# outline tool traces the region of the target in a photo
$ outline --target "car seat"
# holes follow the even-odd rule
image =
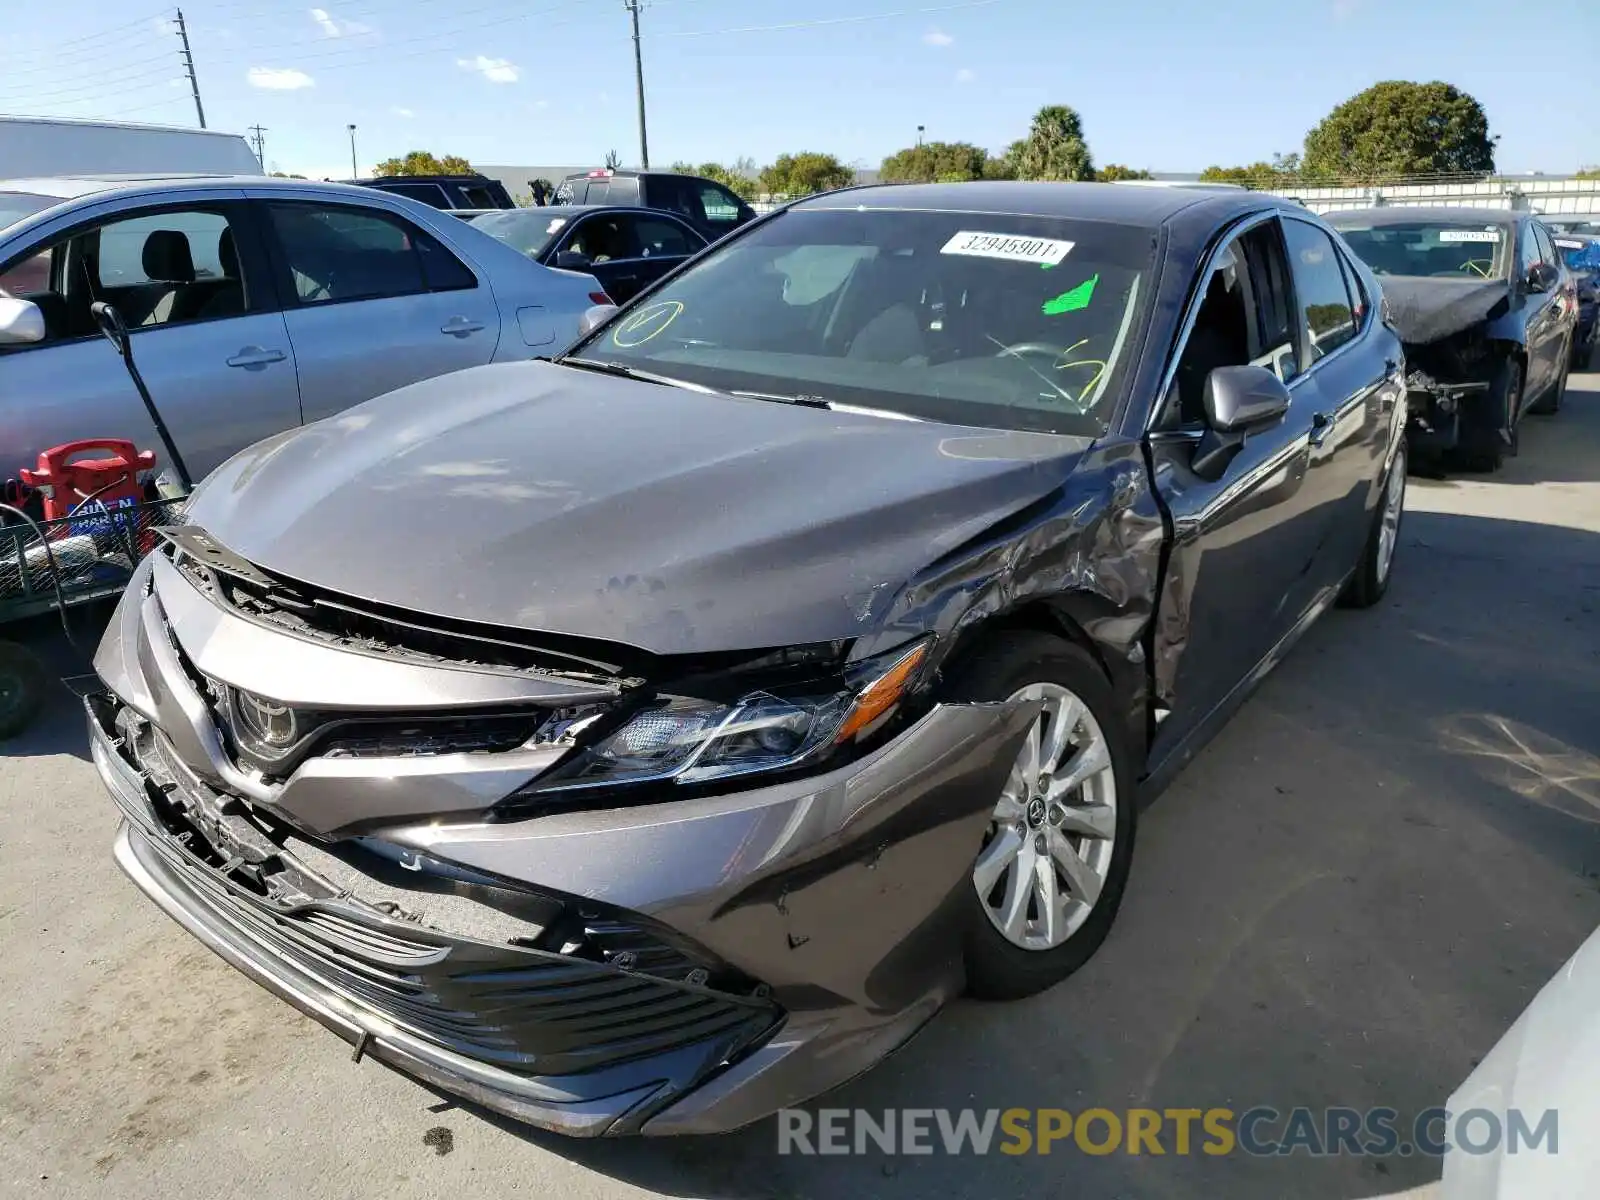
[[[141,265],[150,285],[139,288],[141,310],[130,317],[130,321],[142,325],[162,324],[170,320],[181,292],[195,283],[196,277],[190,245],[186,234],[177,230],[154,230],[147,236],[141,253]]]

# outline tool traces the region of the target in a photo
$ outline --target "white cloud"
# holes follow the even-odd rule
[[[489,82],[503,84],[515,83],[519,77],[519,68],[507,60],[490,58],[481,54],[469,59],[457,59],[457,66],[479,73]]]
[[[392,113],[397,116],[408,119],[415,117],[415,113],[411,108],[397,106],[391,109]]]
[[[977,73],[973,70],[969,68],[961,68],[955,74],[955,82],[959,84],[965,84],[974,82],[977,78]]]
[[[944,48],[950,46],[955,43],[955,37],[935,27],[927,31],[923,36],[923,42],[931,47]]]
[[[363,23],[339,19],[332,16],[327,10],[319,8],[308,9],[311,18],[327,37],[356,36],[372,33],[374,28]]]
[[[251,67],[247,73],[247,81],[253,87],[270,90],[296,90],[314,87],[314,79],[300,70],[289,68],[277,68]]]

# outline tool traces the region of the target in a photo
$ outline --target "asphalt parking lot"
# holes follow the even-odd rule
[[[1442,1102],[1600,918],[1600,374],[1577,377],[1560,416],[1527,419],[1518,456],[1493,478],[1412,479],[1393,591],[1375,611],[1331,613],[1146,815],[1122,918],[1098,958],[1063,986],[1016,1006],[955,1005],[883,1066],[826,1100],[829,1107],[1387,1107],[1407,1113]],[[72,698],[63,688],[33,731],[0,751],[0,1191],[8,1196],[493,1197],[924,1197],[1352,1198],[1394,1191],[1438,1177],[1438,1163],[1415,1159],[1086,1156],[1063,1144],[1051,1156],[780,1158],[773,1121],[712,1141],[578,1143],[526,1131],[453,1104],[374,1064],[352,1065],[349,1047],[217,961],[134,891],[109,857],[115,817],[93,773]],[[51,643],[65,673],[72,653]]]

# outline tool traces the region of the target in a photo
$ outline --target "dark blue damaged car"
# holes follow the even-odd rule
[[[883,1058],[960,991],[997,999],[1029,995],[1067,978],[1106,938],[1129,880],[1138,806],[1193,754],[1316,617],[1336,601],[1375,604],[1391,579],[1406,480],[1403,352],[1380,316],[1373,276],[1307,211],[1258,193],[1084,185],[987,184],[853,189],[803,201],[748,224],[618,310],[594,311],[578,344],[556,361],[476,368],[416,385],[251,448],[212,473],[129,587],[95,662],[105,688],[87,699],[95,762],[125,818],[115,854],[140,889],[214,951],[375,1058],[518,1119],[578,1136],[725,1131],[825,1091]]]

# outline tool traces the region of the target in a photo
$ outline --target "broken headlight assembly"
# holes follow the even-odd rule
[[[579,749],[561,765],[525,786],[512,801],[524,801],[592,789],[648,784],[696,785],[764,772],[784,772],[819,765],[841,751],[860,745],[882,728],[913,689],[929,656],[930,638],[848,667],[836,688],[821,690],[813,679],[807,685],[753,689],[731,700],[665,694],[636,709],[619,725]]]

